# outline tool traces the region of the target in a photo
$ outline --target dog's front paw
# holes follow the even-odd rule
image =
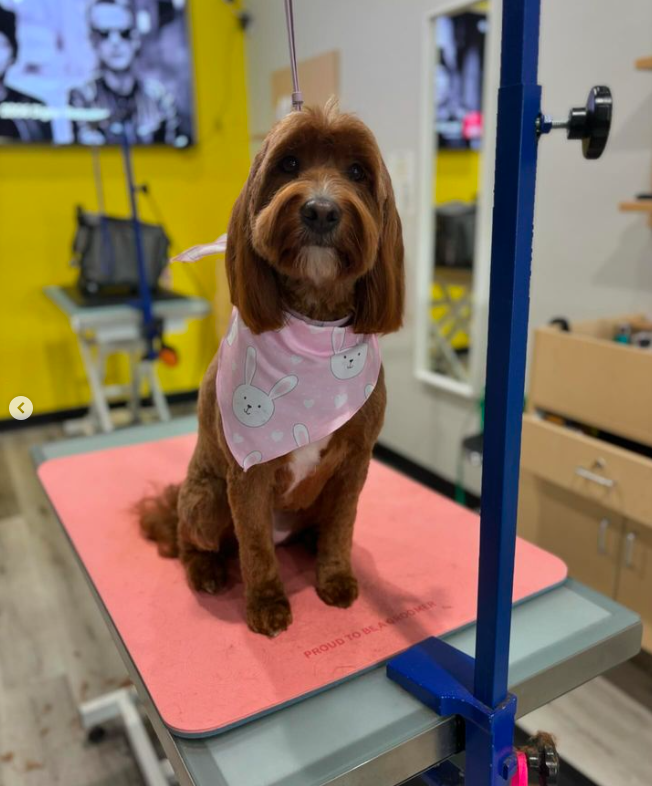
[[[358,597],[359,592],[357,579],[351,573],[338,573],[318,581],[316,590],[319,596],[326,604],[343,608],[347,608],[351,606]]]
[[[292,614],[290,604],[286,596],[281,594],[271,597],[262,597],[258,596],[250,599],[247,604],[247,624],[252,631],[273,638],[277,636],[288,628],[292,621]]]

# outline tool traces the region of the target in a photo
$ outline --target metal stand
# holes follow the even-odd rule
[[[611,125],[612,99],[610,90],[602,85],[592,88],[585,107],[572,109],[567,121],[555,122],[540,112],[541,90],[537,82],[540,0],[503,0],[501,82],[499,91],[490,293],[485,424],[484,437],[476,645],[475,660],[432,637],[389,662],[387,675],[438,713],[460,715],[465,721],[466,751],[465,786],[498,786],[512,780],[517,762],[513,747],[516,700],[507,690],[518,489],[529,304],[529,293],[538,138],[554,128],[568,128],[568,138],[581,140],[584,158],[597,159],[605,149]],[[536,754],[529,770],[541,785],[552,784],[557,772]],[[437,783],[436,771],[430,772],[430,782]],[[557,756],[552,745],[551,760]]]
[[[124,688],[104,695],[81,705],[79,711],[82,726],[89,734],[89,741],[100,744],[103,737],[101,726],[108,721],[121,720],[140,771],[147,786],[169,786],[176,783],[176,777],[168,760],[160,760],[148,734],[137,706],[137,696],[134,688]]]
[[[137,304],[141,311],[143,320],[143,336],[145,343],[145,359],[152,361],[158,357],[158,352],[155,345],[160,339],[160,333],[153,315],[152,302],[152,297],[148,280],[144,248],[138,209],[138,203],[137,196],[139,189],[135,182],[133,171],[130,137],[134,138],[131,121],[125,119],[122,123],[122,149],[124,170],[127,183],[129,201],[134,235],[139,287],[139,299]]]
[[[503,7],[501,82],[499,93],[490,297],[486,401],[485,454],[492,457],[484,463],[482,497],[476,655],[474,660],[433,637],[389,662],[387,675],[440,714],[457,714],[464,718],[466,741],[465,786],[498,786],[509,782],[516,768],[513,739],[516,699],[507,692],[507,678],[516,528],[516,515],[526,350],[537,147],[537,119],[540,114],[541,89],[537,84],[537,74],[540,0],[505,0]]]

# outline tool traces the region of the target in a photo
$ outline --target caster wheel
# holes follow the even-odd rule
[[[87,736],[87,741],[92,744],[96,745],[100,743],[105,739],[106,735],[106,731],[104,727],[100,726],[95,726],[88,731]]]

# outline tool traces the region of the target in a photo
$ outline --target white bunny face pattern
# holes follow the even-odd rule
[[[286,324],[279,330],[254,335],[242,321],[236,308],[219,351],[216,390],[224,434],[230,450],[239,465],[245,470],[287,454],[327,437],[353,417],[365,403],[376,385],[381,365],[378,341],[376,335],[357,335],[344,320],[329,323],[315,322],[291,313],[286,314]]]
[[[294,375],[288,375],[276,382],[268,394],[252,384],[256,372],[257,360],[257,355],[255,347],[249,345],[246,352],[245,383],[237,387],[234,393],[232,406],[234,414],[243,425],[255,428],[265,425],[273,415],[275,411],[274,400],[291,392],[298,383],[298,378]]]
[[[333,354],[331,358],[331,370],[334,376],[340,380],[347,380],[357,376],[362,372],[366,363],[369,348],[367,342],[361,342],[350,348],[346,349],[344,345],[346,341],[346,330],[341,327],[334,327],[332,334],[332,344]]]

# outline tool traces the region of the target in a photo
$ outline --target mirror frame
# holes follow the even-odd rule
[[[417,250],[415,373],[416,379],[440,389],[470,399],[478,398],[483,394],[486,363],[488,310],[495,155],[497,103],[500,69],[500,37],[502,4],[501,0],[490,0],[490,20],[486,41],[483,98],[485,124],[480,171],[481,188],[478,195],[473,275],[471,331],[471,341],[468,382],[460,381],[429,369],[429,318],[431,285],[433,281],[435,232],[432,199],[434,163],[438,152],[437,137],[433,130],[435,121],[433,47],[436,18],[469,9],[475,4],[473,0],[441,0],[425,17],[421,56],[421,120],[419,133],[418,166],[420,177],[418,192],[420,196],[417,220],[418,245]]]

